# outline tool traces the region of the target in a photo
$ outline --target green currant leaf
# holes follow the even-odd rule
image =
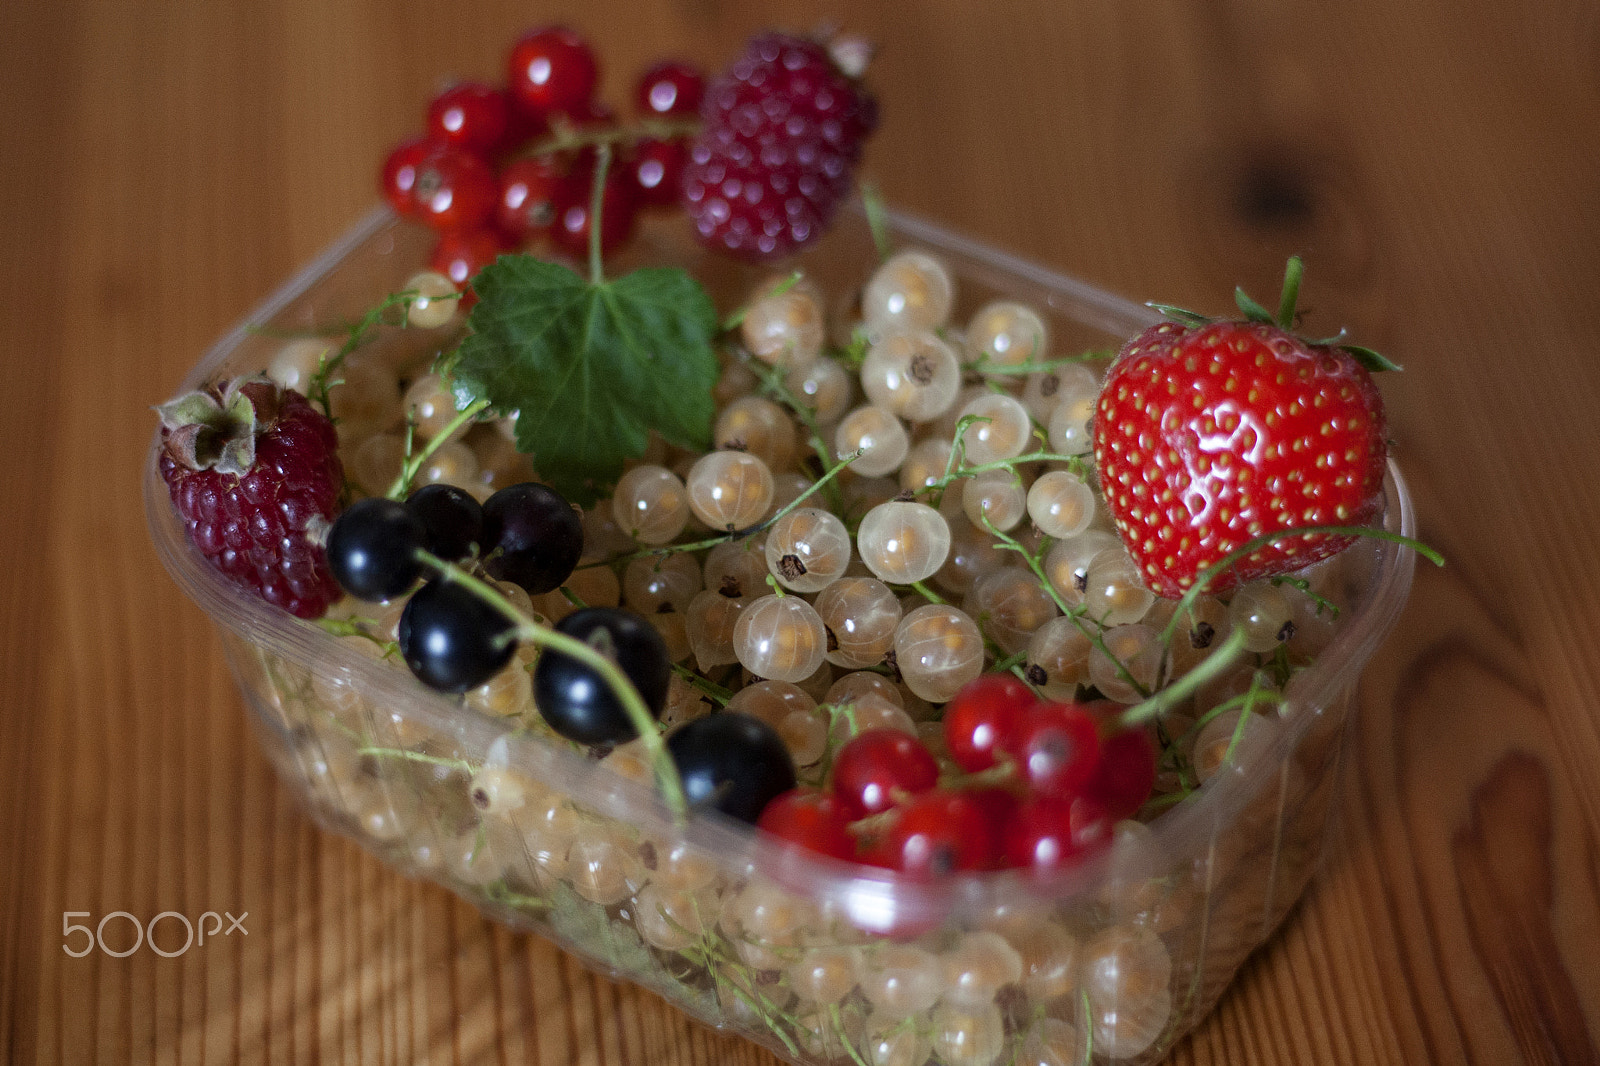
[[[516,432],[518,449],[530,455],[542,478],[573,502],[586,507],[608,491],[621,475],[624,460],[642,455],[652,428],[673,444],[696,450],[709,447],[714,406],[711,391],[719,369],[710,343],[718,327],[715,309],[704,289],[681,269],[643,268],[618,278],[592,283],[565,267],[525,255],[503,256],[479,273],[472,284],[478,298],[453,370],[458,407],[482,398],[500,415],[519,410]]]

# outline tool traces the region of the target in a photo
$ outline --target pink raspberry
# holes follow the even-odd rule
[[[823,234],[839,201],[848,191],[864,140],[877,124],[876,100],[835,65],[824,47],[807,39],[771,32],[751,39],[744,53],[708,88],[701,110],[704,127],[692,143],[683,183],[683,200],[703,242],[748,260],[770,260],[784,257]]]
[[[310,523],[333,518],[343,481],[335,426],[298,392],[282,389],[266,378],[219,382],[158,407],[164,431],[159,468],[192,543],[230,579],[301,618],[318,618],[341,594],[329,570],[324,550],[306,534]]]

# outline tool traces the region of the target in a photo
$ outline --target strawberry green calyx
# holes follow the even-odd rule
[[[1247,322],[1278,328],[1311,348],[1335,348],[1348,354],[1369,372],[1400,371],[1401,367],[1374,350],[1363,346],[1343,343],[1346,333],[1342,328],[1335,336],[1315,339],[1305,337],[1294,332],[1299,291],[1304,272],[1303,260],[1298,256],[1292,256],[1287,261],[1278,310],[1275,316],[1240,287],[1235,288],[1235,304]],[[1197,328],[1212,324],[1218,320],[1184,308],[1152,301],[1145,304],[1170,320],[1186,327]]]
[[[258,427],[272,423],[278,414],[279,392],[273,382],[263,376],[216,382],[199,390],[182,395],[155,408],[167,433],[164,449],[174,461],[191,470],[213,470],[241,477],[254,465]]]

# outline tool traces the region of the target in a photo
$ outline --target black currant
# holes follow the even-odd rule
[[[341,587],[352,596],[370,601],[391,599],[408,591],[423,572],[415,552],[424,544],[424,530],[421,522],[399,503],[385,498],[367,498],[355,502],[336,519],[328,533],[326,549],[330,569]]]
[[[398,628],[398,648],[414,675],[428,686],[442,692],[459,693],[485,683],[501,669],[515,652],[516,642],[512,637],[513,622],[461,583],[435,577],[414,593],[403,611]]]
[[[487,560],[486,567],[491,576],[516,583],[533,596],[550,592],[567,580],[582,555],[583,539],[580,515],[561,495],[543,485],[530,482],[504,488],[492,495],[483,506],[483,547]]]
[[[483,509],[476,499],[464,490],[448,484],[438,483],[424,486],[411,494],[405,502],[405,508],[420,521],[425,531],[424,546],[429,553],[448,561],[458,561],[468,556],[482,539]]]
[[[535,704],[551,728],[564,737],[583,744],[622,743],[639,735],[623,704],[598,672],[570,656],[547,649],[540,656],[533,678]],[[630,680],[652,715],[658,718],[665,703],[671,672],[669,653],[658,631],[638,614],[614,608],[585,608],[567,616],[555,626],[557,631],[583,641],[612,660]]]
[[[711,807],[739,820],[754,824],[769,801],[796,786],[796,773],[786,745],[774,729],[759,719],[737,712],[722,712],[691,721],[667,738],[667,748],[679,772],[687,800],[691,806]]]

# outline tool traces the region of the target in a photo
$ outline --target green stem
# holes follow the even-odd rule
[[[863,181],[861,188],[864,210],[879,262],[887,260],[892,253],[893,247],[890,224],[881,194],[874,184]]]
[[[688,668],[679,663],[675,663],[671,665],[675,674],[683,679],[694,688],[709,697],[720,705],[725,707],[730,701],[733,695],[729,690],[710,681],[695,671]]]
[[[803,278],[803,271],[795,270],[775,285],[771,289],[741,306],[724,320],[721,330],[726,333],[734,331],[741,325],[754,305],[764,300],[777,298],[792,289]]]
[[[419,453],[404,462],[400,473],[385,495],[392,500],[402,500],[409,494],[411,484],[417,474],[426,463],[461,427],[474,420],[489,407],[489,401],[481,398],[459,412],[442,430],[434,435]]]
[[[612,161],[612,144],[608,141],[597,144],[597,156],[590,203],[589,262],[591,284],[599,286],[604,280],[601,250],[602,244],[602,204],[606,177]]]
[[[1303,275],[1303,262],[1299,256],[1291,256],[1287,261],[1277,317],[1278,326],[1287,331],[1293,330],[1299,291]]]
[[[559,122],[553,132],[516,154],[518,158],[531,158],[584,148],[632,144],[645,140],[678,140],[691,137],[700,131],[700,123],[696,120],[674,120],[642,119],[631,124],[615,126],[578,128],[569,122]]]
[[[1409,548],[1438,566],[1443,566],[1446,562],[1436,550],[1410,537],[1373,527],[1330,525],[1314,525],[1270,533],[1252,539],[1203,570],[1194,583],[1180,599],[1172,617],[1162,633],[1162,641],[1169,646],[1180,620],[1215,578],[1252,553],[1280,541],[1294,537],[1315,534],[1361,537],[1389,541]]]
[[[1103,628],[1097,624],[1092,627],[1084,623],[1081,610],[1075,609],[1066,604],[1053,584],[1045,573],[1039,556],[1023,547],[1019,541],[998,529],[986,514],[982,514],[983,525],[1005,548],[1021,555],[1029,568],[1056,605],[1081,633],[1115,666],[1120,677],[1129,684],[1142,699],[1150,697],[1150,691],[1134,678],[1124,662],[1110,651],[1103,638]]]
[[[1031,361],[1015,364],[997,364],[986,354],[978,359],[962,365],[962,371],[978,373],[987,377],[1032,375],[1038,373],[1049,373],[1065,368],[1090,362],[1110,359],[1115,353],[1109,350],[1091,349],[1074,356],[1045,361]]]
[[[1236,628],[1229,633],[1226,640],[1207,655],[1205,659],[1177,681],[1122,712],[1117,720],[1119,730],[1129,729],[1162,715],[1175,704],[1185,699],[1233,664],[1236,655],[1244,644],[1246,635],[1242,628]]]
[[[944,605],[948,602],[936,593],[929,589],[923,581],[915,581],[910,584],[911,588],[933,604],[940,605]]]
[[[687,816],[687,803],[680,776],[667,750],[656,720],[634,686],[616,664],[584,641],[534,624],[493,587],[456,566],[419,549],[416,556],[442,580],[457,582],[493,607],[514,624],[514,637],[575,659],[597,672],[623,706],[645,749],[669,810],[680,820]]]
[[[648,558],[665,556],[683,552],[694,552],[714,547],[727,541],[741,539],[762,533],[782,518],[798,508],[846,467],[860,457],[862,451],[858,450],[848,455],[788,504],[763,521],[749,527],[720,534],[693,543],[646,549],[594,563],[586,564],[584,568],[613,565]]]
[[[472,765],[464,760],[437,756],[409,750],[375,746],[363,746],[356,750],[356,755],[399,759],[458,770],[471,775],[474,771]]]

